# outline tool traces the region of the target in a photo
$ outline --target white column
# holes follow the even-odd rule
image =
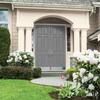
[[[74,52],[80,52],[80,29],[74,29]]]
[[[27,52],[31,52],[32,50],[32,28],[26,28],[26,50]]]
[[[73,42],[74,40],[73,36],[74,38],[73,34],[74,35],[71,29],[71,41],[70,39],[71,45],[71,52],[73,52],[74,47],[73,44],[74,46]]]
[[[87,50],[87,29],[82,29],[81,32],[81,51],[83,52]]]
[[[24,28],[19,27],[18,30],[18,51],[24,51]]]

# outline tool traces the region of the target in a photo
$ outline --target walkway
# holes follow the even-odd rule
[[[67,80],[63,78],[65,77],[42,77],[40,78],[31,80],[32,83],[44,85],[57,86],[64,86],[64,85],[66,81]]]

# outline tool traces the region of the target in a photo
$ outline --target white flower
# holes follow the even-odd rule
[[[88,81],[88,76],[87,78],[86,76],[82,78],[82,83],[84,83]]]
[[[26,59],[28,57],[25,55],[22,56]]]
[[[89,90],[94,90],[95,88],[93,84],[90,84],[88,87]]]
[[[9,63],[13,61],[13,58],[11,58],[7,60],[7,63]]]
[[[81,68],[80,70],[79,68],[80,74],[81,78],[86,71],[86,69],[85,68]]]
[[[86,56],[82,55],[77,58],[81,63],[82,61],[86,63],[88,62],[88,58]]]
[[[100,63],[98,66],[99,70],[100,68]]]
[[[93,96],[92,93],[88,93],[87,96]]]
[[[97,64],[98,63],[98,59],[90,57],[89,60],[90,64]]]
[[[79,76],[75,73],[73,73],[73,80],[77,79],[78,77]]]
[[[100,53],[96,50],[92,51],[94,52],[94,54],[98,55]]]
[[[18,61],[18,57],[15,57],[15,62],[17,62]]]
[[[25,60],[26,63],[29,63],[29,60]]]
[[[93,81],[98,81],[96,80],[100,77],[96,76],[93,78]]]
[[[88,77],[89,80],[93,78],[94,76],[91,72],[90,74],[89,72]]]
[[[19,60],[22,60],[22,58],[23,57],[19,56]]]

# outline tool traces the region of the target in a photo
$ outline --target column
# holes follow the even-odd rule
[[[31,52],[32,50],[32,28],[30,27],[31,28],[26,28],[26,50],[27,52]]]
[[[80,52],[80,29],[74,29],[74,52]]]
[[[18,51],[24,51],[24,28],[20,27],[18,29]]]
[[[70,39],[71,45],[71,52],[73,52],[74,48],[74,43],[73,45],[74,41],[73,43],[74,39],[73,36],[74,38],[73,34],[74,35],[71,29],[71,41]]]
[[[81,32],[81,51],[83,52],[87,50],[87,29],[82,29]]]

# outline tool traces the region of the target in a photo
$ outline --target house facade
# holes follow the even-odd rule
[[[94,43],[93,39],[91,39],[90,34],[91,34],[96,31],[96,30],[99,26],[100,25],[98,21],[99,19],[99,6],[96,5],[96,3],[100,3],[95,0],[58,0],[8,0],[0,0],[0,26],[7,27],[8,27],[9,30],[11,34],[11,52],[18,51],[20,51],[33,52],[33,53],[35,60],[34,59],[35,66],[39,66],[40,67],[44,70],[48,71],[53,70],[51,71],[58,70],[63,70],[64,68],[68,68],[70,65],[70,57],[72,57],[73,53],[76,52],[83,52],[89,48],[97,48]]]

